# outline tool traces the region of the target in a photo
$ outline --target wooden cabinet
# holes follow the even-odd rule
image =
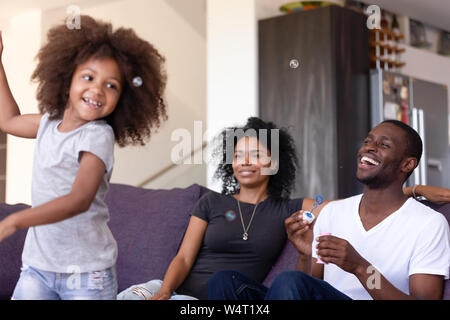
[[[300,167],[297,178],[295,196],[313,197],[320,194],[326,199],[342,198],[362,192],[362,186],[356,179],[356,153],[369,130],[369,41],[365,15],[337,6],[329,6],[308,11],[300,12],[259,21],[259,105],[261,118],[272,121],[279,126],[288,127],[295,138]]]

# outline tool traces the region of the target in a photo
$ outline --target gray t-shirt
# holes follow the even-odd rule
[[[284,220],[292,214],[302,208],[303,199],[277,200],[269,197],[260,203],[256,209],[253,220],[248,231],[248,240],[243,240],[243,229],[236,200],[233,196],[210,192],[200,199],[191,214],[208,222],[202,246],[190,273],[183,283],[175,291],[180,294],[186,294],[201,299],[206,299],[207,293],[207,282],[213,273],[223,270],[232,270],[239,271],[257,281],[262,282],[265,278],[281,252],[286,242],[287,238],[284,224]],[[254,204],[240,202],[244,223],[247,227],[255,206]]]
[[[32,206],[36,207],[62,196],[67,195],[71,190],[80,165],[79,161],[81,152],[89,152],[100,158],[106,166],[106,172],[89,210],[71,218],[55,223],[28,228],[22,258],[23,263],[42,270],[62,273],[87,272],[107,269],[115,264],[117,253],[117,245],[107,224],[109,220],[109,210],[104,201],[112,171],[114,159],[113,151],[115,140],[112,128],[104,121],[92,121],[70,132],[60,132],[57,128],[61,120],[50,121],[46,113],[41,120],[36,142],[32,178]]]

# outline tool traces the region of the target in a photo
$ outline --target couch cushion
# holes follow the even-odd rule
[[[118,244],[118,258],[116,266],[120,291],[131,285],[154,279],[162,279],[171,260],[175,255],[180,244],[189,220],[189,214],[200,196],[210,190],[196,184],[186,188],[177,188],[169,190],[153,190],[118,184],[111,184],[106,197],[106,202],[110,210],[110,219],[109,226]],[[10,299],[20,274],[21,256],[27,230],[20,230],[12,236],[4,240],[0,245],[0,300]],[[12,205],[0,204],[0,221],[9,214],[30,207],[23,204]]]
[[[444,215],[444,216],[447,220],[450,225],[450,203],[441,204],[437,204],[427,201],[423,201],[421,202]],[[444,289],[443,298],[445,300],[450,300],[450,279],[445,281],[445,285]]]
[[[21,258],[24,242],[27,230],[18,230],[17,232],[0,243],[0,300],[10,299],[20,274]],[[0,221],[7,217],[10,214],[27,208],[30,206],[23,204],[10,205],[3,203],[0,206]]]
[[[205,192],[205,188],[195,184],[185,189],[179,188],[168,190],[155,190],[139,188],[126,185],[112,184],[106,198],[111,217],[109,226],[118,244],[118,258],[116,266],[118,276],[119,292],[134,284],[146,282],[152,279],[162,279],[172,259],[175,255],[181,242],[190,217],[190,213],[201,194]]]

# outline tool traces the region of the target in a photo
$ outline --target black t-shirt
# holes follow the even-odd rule
[[[284,220],[296,211],[301,210],[303,199],[281,200],[276,200],[270,197],[259,203],[252,222],[248,231],[248,240],[243,240],[243,229],[238,208],[237,201],[233,196],[210,192],[204,196],[198,201],[191,214],[208,222],[208,224],[201,248],[189,275],[176,291],[179,294],[185,294],[201,299],[207,299],[207,284],[209,279],[215,272],[223,270],[232,270],[239,271],[259,282],[263,281],[278,257],[285,244],[287,237],[284,225]],[[247,227],[253,212],[255,205],[250,203],[240,202],[241,209],[245,227]]]

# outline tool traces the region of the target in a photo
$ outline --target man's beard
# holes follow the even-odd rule
[[[380,189],[386,187],[391,183],[393,179],[387,179],[387,177],[378,175],[374,176],[362,178],[357,178],[358,181],[371,189]]]
[[[388,186],[397,179],[397,175],[399,171],[399,167],[401,162],[401,160],[396,163],[393,163],[387,167],[381,172],[373,176],[362,178],[357,177],[357,180],[363,184],[371,189],[380,189],[384,188]]]

